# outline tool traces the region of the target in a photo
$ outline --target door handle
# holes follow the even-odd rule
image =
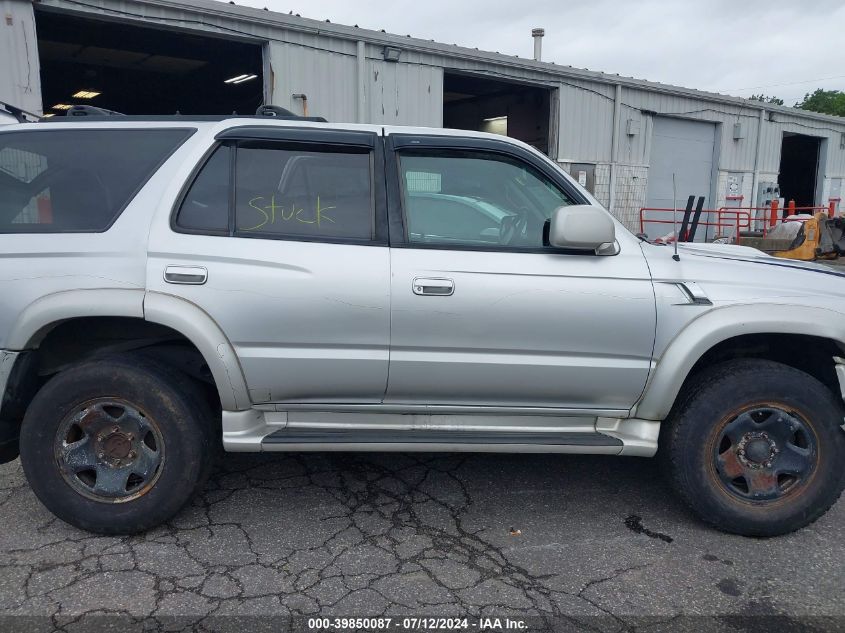
[[[207,268],[199,266],[180,266],[170,265],[165,268],[164,277],[165,282],[173,284],[194,285],[201,285],[206,283],[208,277]]]
[[[419,295],[444,296],[449,296],[454,294],[454,282],[452,279],[440,278],[415,278],[412,284],[413,293]]]

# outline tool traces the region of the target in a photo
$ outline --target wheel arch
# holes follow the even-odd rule
[[[656,361],[641,399],[631,412],[634,417],[660,421],[667,417],[687,381],[694,376],[703,361],[715,357],[718,350],[735,343],[741,348],[753,340],[759,341],[762,336],[771,343],[804,340],[809,344],[816,340],[823,345],[825,356],[829,353],[830,371],[834,369],[833,355],[845,352],[845,324],[840,313],[824,308],[775,304],[756,304],[716,308],[691,321],[672,340]],[[792,366],[797,366],[792,362],[780,360]],[[759,355],[763,358],[772,358],[766,355]]]
[[[177,332],[193,345],[204,359],[214,380],[222,408],[230,411],[245,410],[250,407],[249,395],[244,376],[233,347],[221,329],[208,314],[196,305],[175,296],[135,289],[94,289],[65,291],[44,296],[31,303],[23,310],[10,331],[6,344],[6,349],[22,351],[36,349],[55,328],[72,320],[96,317],[127,318],[165,326]]]

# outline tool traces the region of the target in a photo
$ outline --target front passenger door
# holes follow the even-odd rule
[[[387,167],[391,176],[391,353],[386,404],[557,408],[626,411],[636,402],[648,378],[655,332],[655,300],[648,268],[635,238],[621,242],[620,252],[612,256],[557,251],[543,246],[543,228],[553,211],[560,206],[588,202],[555,169],[536,156],[511,144],[484,139],[390,135]]]

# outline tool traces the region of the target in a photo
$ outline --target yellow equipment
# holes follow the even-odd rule
[[[765,237],[743,238],[743,245],[752,246],[776,257],[790,259],[808,261],[819,259],[837,259],[841,254],[845,254],[845,217],[830,217],[828,212],[820,211],[812,214],[789,216]]]

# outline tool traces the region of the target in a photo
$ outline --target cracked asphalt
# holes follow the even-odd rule
[[[97,614],[119,614],[120,618],[101,618],[101,624],[138,625],[142,629],[257,631],[263,622],[275,630],[292,616],[434,615],[439,616],[547,616],[552,630],[781,630],[845,630],[845,503],[841,502],[816,523],[795,534],[765,541],[723,534],[702,525],[683,507],[662,480],[654,459],[541,455],[318,454],[226,455],[203,494],[169,524],[139,536],[101,538],[59,522],[40,505],[27,485],[18,461],[0,467],[0,629],[90,631]]]

